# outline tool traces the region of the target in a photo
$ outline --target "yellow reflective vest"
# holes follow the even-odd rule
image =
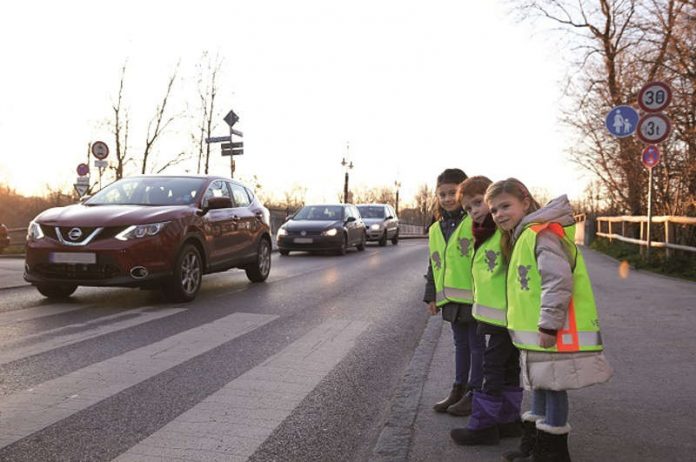
[[[465,215],[447,242],[444,237],[439,222],[433,223],[429,229],[429,243],[430,259],[436,291],[436,306],[442,306],[450,302],[472,304],[473,300],[471,268],[474,246],[471,216]]]
[[[601,351],[603,348],[596,306],[590,281],[582,254],[578,250],[574,243],[575,226],[563,227],[557,223],[545,223],[543,224],[532,224],[523,231],[515,243],[510,260],[507,275],[507,315],[508,329],[514,344],[520,349],[550,352]],[[541,280],[535,252],[538,233],[544,229],[548,229],[558,235],[573,252],[574,262],[572,266],[573,288],[564,327],[557,331],[557,344],[551,348],[543,348],[538,345],[538,326],[541,310]]]
[[[492,235],[475,250],[472,267],[472,273],[474,293],[474,301],[472,309],[472,314],[477,321],[503,327],[507,326],[506,317],[507,304],[506,297],[506,266],[501,251],[501,232],[498,228]]]

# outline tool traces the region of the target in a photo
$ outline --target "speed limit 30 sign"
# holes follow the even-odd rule
[[[670,133],[671,129],[671,122],[664,114],[647,114],[640,119],[637,128],[637,135],[640,140],[647,144],[657,144],[666,140]]]
[[[643,86],[640,91],[638,97],[638,103],[641,109],[646,112],[653,113],[663,111],[671,103],[672,97],[672,92],[670,87],[666,83],[658,81],[652,81]]]

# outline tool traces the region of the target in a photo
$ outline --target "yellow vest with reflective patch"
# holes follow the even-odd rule
[[[555,223],[532,224],[523,231],[515,243],[509,263],[507,279],[507,296],[508,308],[507,315],[508,329],[514,344],[520,349],[551,352],[601,351],[603,348],[596,307],[590,280],[582,255],[574,244],[575,225],[564,228],[556,222]],[[572,267],[573,285],[572,294],[564,327],[557,331],[557,342],[555,347],[545,349],[538,345],[538,325],[541,309],[541,280],[536,258],[536,244],[538,233],[544,229],[548,229],[561,238],[564,244],[572,249],[574,260]]]
[[[474,293],[474,302],[472,310],[472,314],[477,321],[503,327],[507,326],[506,317],[507,304],[506,299],[506,267],[501,251],[501,232],[499,229],[475,250],[472,267],[472,273]]]
[[[471,269],[474,243],[473,243],[472,220],[467,214],[454,231],[447,242],[444,237],[439,222],[433,223],[429,229],[429,241],[430,259],[436,290],[436,305],[441,306],[451,302],[471,304],[473,300]]]

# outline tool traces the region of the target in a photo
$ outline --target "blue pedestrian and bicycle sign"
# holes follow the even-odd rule
[[[605,120],[605,124],[608,130],[614,137],[621,138],[631,136],[636,130],[639,120],[638,112],[632,107],[627,105],[620,105],[613,108],[607,115]]]

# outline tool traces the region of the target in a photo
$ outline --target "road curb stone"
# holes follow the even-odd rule
[[[388,417],[370,457],[369,462],[399,462],[407,460],[413,434],[413,425],[416,418],[424,384],[427,378],[430,365],[441,333],[443,320],[440,316],[433,316],[429,320],[419,343],[394,395]]]

